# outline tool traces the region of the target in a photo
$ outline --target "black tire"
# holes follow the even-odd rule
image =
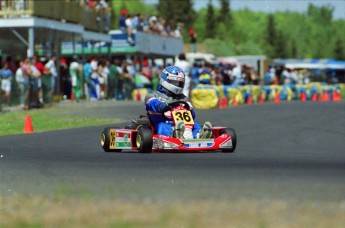
[[[223,152],[229,153],[233,153],[235,151],[237,143],[237,138],[235,130],[231,128],[228,128],[220,130],[220,134],[229,134],[231,136],[233,148],[231,149],[222,149]]]
[[[135,129],[131,126],[133,125],[127,125],[126,124],[125,129]]]
[[[138,128],[138,132],[136,140],[136,146],[138,147],[138,151],[141,153],[151,153],[152,151],[153,142],[152,137],[152,131],[150,127],[144,126],[142,126]]]
[[[101,134],[101,145],[104,151],[107,152],[120,152],[123,150],[121,149],[111,149],[109,148],[110,142],[110,129],[112,128],[105,128]]]

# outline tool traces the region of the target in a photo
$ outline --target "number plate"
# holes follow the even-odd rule
[[[172,114],[174,122],[176,123],[176,122],[181,120],[184,121],[185,125],[194,125],[194,123],[192,115],[190,111],[186,110],[176,110],[178,111],[173,111]]]

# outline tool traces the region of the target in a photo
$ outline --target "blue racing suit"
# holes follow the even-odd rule
[[[173,136],[173,129],[174,125],[173,120],[166,117],[164,113],[170,110],[167,104],[168,102],[179,101],[184,101],[190,104],[191,108],[191,113],[194,120],[195,118],[195,111],[188,100],[186,96],[182,94],[176,95],[178,96],[172,97],[168,96],[166,92],[165,92],[160,85],[156,91],[147,95],[145,99],[146,109],[150,116],[152,124],[154,125],[154,133],[163,135],[168,136]],[[202,127],[198,122],[194,121],[194,128],[193,126],[192,133],[194,138],[196,138],[199,132]]]

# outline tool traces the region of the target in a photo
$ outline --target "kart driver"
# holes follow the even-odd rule
[[[182,139],[187,139],[210,138],[212,134],[212,125],[209,121],[204,123],[203,127],[195,121],[193,129],[186,126],[182,120],[175,121],[175,130],[174,127],[174,123],[172,119],[171,108],[170,103],[178,101],[186,101],[189,105],[193,120],[195,119],[195,111],[188,99],[183,93],[183,90],[185,82],[185,75],[182,69],[176,66],[169,66],[164,69],[160,75],[160,82],[157,91],[147,95],[145,99],[146,109],[150,114],[151,122],[153,123],[155,134],[159,134],[167,136],[171,136]]]

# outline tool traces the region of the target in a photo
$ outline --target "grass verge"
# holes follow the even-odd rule
[[[297,202],[293,203],[284,201],[254,200],[239,199],[229,202],[217,201],[159,202],[142,202],[126,201],[115,199],[103,199],[99,200],[91,199],[61,198],[37,196],[0,196],[0,227],[123,227],[244,227],[342,227],[345,222],[345,209],[344,202]]]
[[[25,120],[27,115],[30,115],[32,122],[33,127],[35,132],[40,132],[73,128],[83,127],[90,126],[94,126],[117,123],[123,120],[116,118],[111,118],[96,116],[91,116],[83,115],[81,110],[78,115],[69,113],[74,110],[69,110],[69,112],[66,112],[66,107],[51,107],[47,108],[27,111],[3,113],[0,113],[0,136],[18,134],[24,133],[23,132]]]

